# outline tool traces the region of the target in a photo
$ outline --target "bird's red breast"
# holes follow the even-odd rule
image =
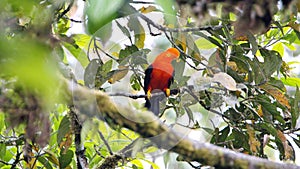
[[[158,55],[152,64],[146,69],[144,82],[144,86],[145,92],[150,92],[156,89],[158,89],[164,91],[169,88],[171,84],[173,81],[174,69],[171,63],[174,60],[179,58],[180,54],[180,52],[175,48],[170,48]]]

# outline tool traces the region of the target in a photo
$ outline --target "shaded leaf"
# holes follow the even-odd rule
[[[249,141],[250,149],[253,154],[257,154],[259,151],[260,143],[257,139],[255,135],[255,131],[254,128],[249,125],[246,125],[247,131],[247,133],[249,137]]]
[[[118,12],[119,10],[123,5],[126,1],[118,0],[110,1],[112,0],[90,0],[88,4],[87,5],[86,12],[88,19],[87,25],[87,29],[91,35],[92,34],[93,34],[99,29],[106,24],[110,22],[118,16]]]
[[[107,44],[105,43],[109,41],[108,40],[111,38],[113,30],[112,26],[112,22],[110,22],[108,23],[102,27],[96,32],[94,33],[94,37],[95,36],[101,39],[101,41],[103,44]]]
[[[128,24],[127,24],[130,30],[134,32],[135,42],[136,47],[141,48],[145,47],[144,46],[145,37],[146,37],[144,28],[143,27],[137,17],[138,16],[133,15],[129,17],[129,19]]]
[[[132,42],[130,33],[128,29],[126,28],[128,27],[123,26],[118,22],[116,20],[117,25],[123,33],[124,34],[128,37],[131,42]]]
[[[292,104],[291,117],[292,115],[291,123],[292,121],[292,128],[296,128],[295,127],[297,123],[298,117],[299,119],[299,115],[300,107],[299,109],[300,103],[300,91],[298,85],[296,88],[295,97]]]
[[[248,32],[247,35],[249,43],[250,42],[252,49],[251,47],[252,55],[256,55],[256,53],[258,49],[258,45],[256,41],[256,39],[252,33]]]
[[[278,138],[281,142],[283,146],[284,150],[284,159],[294,160],[295,158],[295,156],[293,148],[290,146],[288,141],[284,134],[281,132],[283,131],[277,130],[277,134]]]
[[[127,57],[136,52],[139,51],[137,47],[138,46],[133,45],[131,46],[126,46],[126,47],[125,49],[121,49],[119,53],[119,58],[121,62]]]
[[[163,0],[155,0],[156,3],[162,7],[164,15],[165,20],[168,26],[169,25],[175,25],[176,21],[176,10],[173,9],[174,5],[174,1],[172,0],[167,0],[169,1]]]
[[[272,86],[267,83],[264,84],[259,87],[268,93],[272,96],[281,104],[286,107],[290,110],[291,106],[289,105],[289,101],[283,93],[283,92],[281,91],[277,88]]]
[[[57,133],[57,143],[59,146],[67,134],[68,133],[70,132],[70,121],[68,117],[69,116],[64,116],[60,123]]]
[[[112,84],[115,83],[115,82],[120,80],[126,76],[129,71],[129,67],[127,66],[119,66],[119,69],[111,71],[112,72],[109,72],[113,74],[111,75],[109,80],[107,81]]]
[[[85,86],[89,87],[90,88],[94,88],[95,86],[95,80],[99,67],[102,65],[100,60],[98,59],[94,59],[90,61],[85,70],[84,75],[84,82]]]
[[[47,159],[48,160],[57,166],[59,166],[59,162],[58,159],[54,153],[48,150],[45,150],[45,154],[47,154],[45,156]]]
[[[72,161],[72,159],[74,155],[73,151],[69,150],[65,153],[62,153],[62,150],[59,157],[59,167],[61,168],[65,168],[70,165],[70,164]]]
[[[47,169],[52,169],[52,165],[51,164],[47,159],[42,156],[39,156],[37,159],[39,162],[43,164],[43,168],[44,167]]]

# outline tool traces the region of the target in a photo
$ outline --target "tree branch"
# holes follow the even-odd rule
[[[182,134],[170,128],[159,120],[160,119],[150,112],[144,112],[137,110],[133,110],[129,108],[118,106],[112,101],[108,95],[101,91],[91,90],[65,80],[64,88],[67,89],[68,93],[67,102],[73,102],[76,108],[86,115],[96,117],[106,121],[111,127],[121,126],[132,130],[138,133],[143,137],[151,140],[159,148],[161,148],[178,153],[185,161],[196,161],[202,164],[222,168],[261,168],[261,167],[273,169],[281,169],[285,168],[292,169],[300,169],[300,167],[292,164],[274,162],[264,159],[240,153],[208,143],[201,143],[186,137],[182,137]]]

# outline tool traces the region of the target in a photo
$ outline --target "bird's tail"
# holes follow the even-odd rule
[[[153,112],[154,114],[158,116],[160,112],[160,101],[162,101],[165,97],[165,95],[161,95],[157,96],[153,96],[149,98],[151,99],[146,98],[145,108],[146,106],[148,110]]]

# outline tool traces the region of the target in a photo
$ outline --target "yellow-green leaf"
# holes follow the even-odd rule
[[[201,37],[202,38],[197,39],[195,42],[195,43],[199,49],[209,49],[216,48],[217,46],[206,39]]]
[[[277,51],[282,57],[284,54],[284,47],[282,43],[280,42],[276,43],[273,47],[273,50]]]

